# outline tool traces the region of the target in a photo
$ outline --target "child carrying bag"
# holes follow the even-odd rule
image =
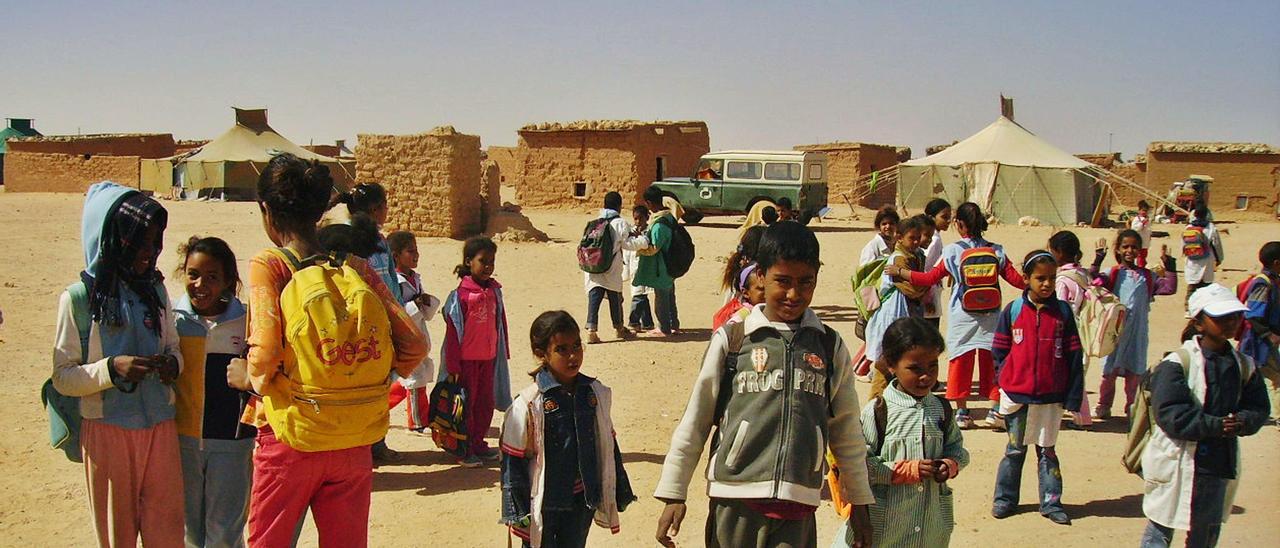
[[[583,235],[577,248],[577,254],[580,270],[589,273],[605,273],[611,269],[615,257],[614,250],[614,235],[610,225],[612,218],[599,218],[588,222],[584,230]]]
[[[967,312],[978,313],[998,311],[1002,303],[1001,292],[999,284],[1000,259],[994,248],[986,246],[966,247],[959,257],[960,285],[961,296],[960,301],[962,309]]]
[[[63,450],[70,461],[78,463],[82,463],[82,455],[80,439],[81,417],[79,406],[80,398],[63,395],[55,389],[52,378],[48,378],[41,388],[41,401],[48,414],[50,430],[50,444],[52,448]],[[81,354],[81,362],[87,361],[88,347],[92,321],[89,310],[87,288],[83,282],[75,282],[66,289],[70,296],[73,316],[79,334]]]
[[[446,380],[436,383],[429,397],[428,426],[431,431],[432,441],[442,450],[459,458],[468,457],[469,449],[466,420],[466,391],[457,381],[457,375],[449,375]]]

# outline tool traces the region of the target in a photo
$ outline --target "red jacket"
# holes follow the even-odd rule
[[[1068,305],[1053,296],[1041,306],[1037,307],[1024,292],[1023,296],[1009,303],[999,317],[993,343],[993,353],[999,387],[1013,402],[1030,404],[1049,403],[1063,403],[1067,409],[1078,409],[1083,393],[1083,352],[1074,317]]]

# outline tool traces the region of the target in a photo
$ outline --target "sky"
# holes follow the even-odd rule
[[[515,145],[518,128],[527,123],[586,119],[703,120],[709,124],[712,149],[790,149],[793,145],[840,140],[911,146],[919,158],[927,146],[963,139],[998,117],[1000,93],[1014,98],[1017,122],[1070,153],[1121,151],[1127,160],[1153,140],[1246,141],[1280,145],[1280,2],[989,2],[664,2],[660,1],[530,2],[118,2],[1,0],[0,117],[33,118],[44,134],[163,132],[181,139],[214,138],[233,124],[231,106],[268,108],[271,126],[296,143],[326,143],[364,133],[410,134],[447,124],[482,138],[483,145]]]

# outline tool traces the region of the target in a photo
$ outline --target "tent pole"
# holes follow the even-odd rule
[[[1096,165],[1089,168],[1099,171],[1113,178],[1128,188],[1146,197],[1154,200],[1161,204],[1168,206],[1178,211],[1191,215],[1191,213],[1168,199],[1138,184],[1101,167]],[[1077,171],[1106,185],[1113,184],[1109,181],[1082,169],[1076,168]]]
[[[1094,228],[1100,228],[1105,212],[1105,205],[1107,202],[1107,195],[1112,192],[1109,184],[1102,182],[1101,189],[1096,206],[1091,218],[1090,226]]]

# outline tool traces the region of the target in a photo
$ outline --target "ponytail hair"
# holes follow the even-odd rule
[[[1062,230],[1052,235],[1049,240],[1049,246],[1050,250],[1064,257],[1068,258],[1073,262],[1079,262],[1082,257],[1081,245],[1078,237],[1072,231]]]
[[[354,186],[350,191],[337,193],[328,204],[330,208],[340,204],[346,204],[350,213],[361,213],[370,214],[374,209],[387,205],[387,197],[385,189],[380,184],[376,183],[361,183]]]
[[[745,266],[755,261],[760,241],[766,229],[766,225],[755,225],[745,231],[739,244],[733,253],[728,258],[722,278],[722,290],[734,289],[737,285],[739,275]]]
[[[464,243],[462,263],[455,267],[454,272],[460,279],[471,275],[469,264],[474,257],[484,251],[497,252],[497,245],[492,239],[482,236],[477,236],[469,239]]]
[[[955,219],[964,224],[967,233],[967,237],[971,239],[979,239],[988,227],[988,221],[978,205],[972,202],[964,202],[956,209]]]
[[[333,183],[328,167],[318,161],[305,161],[292,154],[283,153],[273,157],[262,170],[258,180],[258,202],[271,213],[273,223],[280,228],[300,233],[308,233],[313,230],[326,210]]]

